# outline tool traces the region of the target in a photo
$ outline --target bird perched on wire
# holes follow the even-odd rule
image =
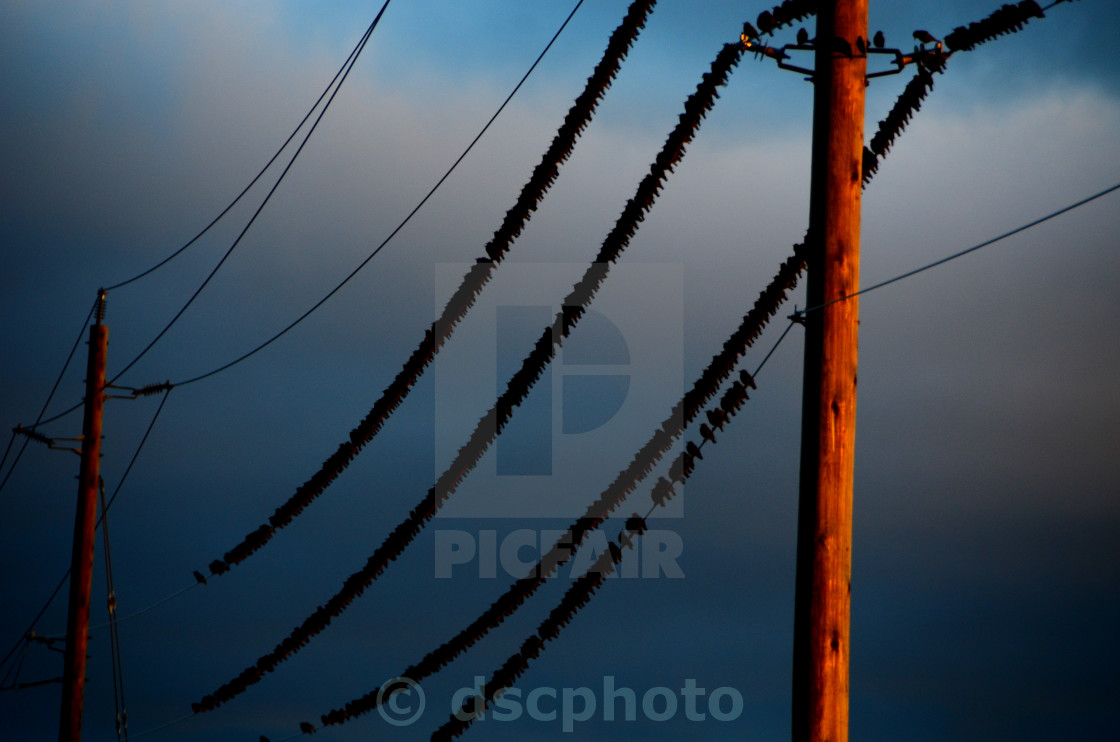
[[[796,38],[797,44],[803,46],[809,43],[809,35],[807,30],[803,27],[798,30]]]
[[[646,529],[646,522],[644,518],[637,513],[633,513],[626,521],[626,530],[638,534],[644,533]]]
[[[774,30],[777,24],[772,14],[768,11],[763,11],[758,17],[756,23],[763,34],[767,34]]]
[[[926,30],[919,29],[913,32],[913,37],[922,44],[930,44],[937,43],[938,40]]]
[[[709,422],[715,430],[722,430],[723,426],[728,422],[729,417],[725,410],[719,409],[710,409],[706,411],[706,416]]]
[[[881,30],[875,33],[872,39],[872,42],[875,47],[880,49],[885,47],[885,36]]]
[[[753,25],[746,21],[743,26],[742,35],[742,39],[749,41],[756,38],[760,35],[757,29]]]
[[[612,560],[615,564],[620,563],[623,557],[621,549],[615,542],[609,542],[608,545]]]

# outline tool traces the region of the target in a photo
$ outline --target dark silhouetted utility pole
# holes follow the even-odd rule
[[[94,325],[90,327],[77,508],[73,544],[59,737],[60,742],[78,742],[81,736],[93,562],[99,468],[108,330],[103,324],[105,293],[101,291],[98,298]]]

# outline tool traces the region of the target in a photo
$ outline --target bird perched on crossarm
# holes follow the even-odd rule
[[[913,32],[913,37],[922,44],[930,44],[937,43],[938,40],[926,30],[919,29]]]

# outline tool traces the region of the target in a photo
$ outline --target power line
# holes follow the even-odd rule
[[[180,724],[197,715],[193,713],[192,714],[188,714],[169,722],[163,724],[143,731],[132,736],[132,738],[138,739],[167,729]]]
[[[760,294],[737,328],[694,383],[692,389],[674,406],[665,420],[601,494],[553,545],[526,577],[519,580],[474,621],[452,638],[398,675],[417,682],[437,672],[495,628],[532,596],[548,577],[571,558],[587,533],[599,527],[651,471],[732,373],[739,360],[753,345],[796,283],[804,265],[804,243],[794,247],[794,252]],[[321,716],[323,725],[340,724],[376,708],[386,698],[379,688]],[[752,376],[742,375],[725,395],[722,404],[742,403],[747,397],[747,387],[754,384]],[[773,348],[759,366],[759,371],[773,353]],[[789,332],[788,326],[779,341]]]
[[[113,493],[106,503],[97,523],[101,524],[105,514],[114,502],[143,448],[167,400],[169,392],[164,395],[121,478],[114,489]],[[10,657],[27,638],[41,619],[70,577],[70,570],[68,567],[57,585],[20,638],[0,662],[0,667],[7,663]],[[137,613],[117,620],[124,621],[146,612],[180,594],[186,590],[181,590],[170,597]]]
[[[243,561],[266,544],[278,529],[285,527],[333,482],[367,443],[374,437],[407,396],[420,376],[466,314],[557,177],[561,166],[569,157],[579,136],[589,123],[602,96],[611,83],[654,4],[654,0],[634,0],[622,21],[612,34],[602,57],[559,128],[552,142],[494,235],[484,248],[484,256],[477,260],[446,304],[440,316],[368,413],[312,477],[274,511],[267,524],[259,527],[208,567],[212,575],[221,574]]]
[[[180,309],[147,346],[129,362],[110,380],[110,384],[116,381],[137,363],[171,328],[201,293],[239,244],[270,200],[301,153],[341,88],[389,4],[390,0],[386,1],[363,37],[355,54],[351,57],[349,65],[300,144],[277,179],[240,233],[208,275]]]
[[[42,419],[58,388],[80,343],[86,332],[86,328],[100,301],[100,293],[99,298],[91,305],[90,309],[82,323],[81,328],[61,369],[36,419],[35,423],[31,425],[29,429],[34,430],[39,426],[58,418]],[[4,488],[12,475],[29,441],[27,438],[20,447],[12,464],[0,484],[0,492]],[[14,431],[0,463],[1,472],[17,433]]]
[[[325,297],[299,318],[279,333],[258,347],[229,364],[202,375],[187,380],[171,386],[181,386],[211,376],[244,360],[277,339],[305,318],[312,312],[320,306],[352,278],[353,278],[362,267],[382,248],[386,245],[389,241],[411,218],[419,209],[435,192],[460,163],[488,129],[535,69],[548,51],[552,46],[571,19],[582,4],[584,0],[579,0],[572,10],[568,15],[542,51],[538,56],[530,67],[483,128],[476,136],[464,151],[426,196],[398,226],[389,237],[385,239],[377,249],[360,265]],[[42,617],[69,578],[69,570],[65,573],[58,585],[49,597],[28,628],[21,637],[0,662],[0,666],[6,664],[12,655],[26,640],[26,636],[34,627]],[[109,499],[107,504],[107,508],[111,506],[122,486],[145,443],[167,399],[166,393],[152,420],[139,445],[115,490],[113,494]],[[117,621],[125,621],[131,619],[148,612],[181,595],[197,586],[197,583],[193,583],[181,589],[170,595],[144,608],[139,611],[121,618]],[[356,61],[356,54],[360,52],[363,44],[369,37],[381,16],[384,12],[388,5],[387,1],[364,36],[362,41],[356,49],[356,52],[352,52],[348,62]],[[63,369],[59,376],[59,382],[66,369],[84,333],[85,328],[97,304],[91,307],[90,312],[83,322],[82,331],[79,335]],[[42,412],[39,419],[32,428],[57,420],[66,415],[81,407],[82,403],[81,401],[77,405],[53,417],[46,420],[41,420]],[[145,272],[145,274],[139,274],[128,280],[115,285],[115,287],[119,287],[136,280],[161,266],[157,265]],[[58,386],[58,380],[55,385],[43,408],[45,410]],[[27,442],[25,441],[16,459],[13,463],[12,468],[13,469]],[[8,478],[12,474],[10,469],[8,475],[0,485],[0,490],[6,483]],[[12,439],[8,445],[9,451],[14,440],[15,435],[13,432]],[[141,734],[147,734],[158,730],[149,730]],[[164,263],[176,256],[173,255],[164,261]],[[180,252],[190,245],[186,245],[178,251]],[[120,376],[124,371],[118,373],[114,380]],[[302,121],[300,127],[297,127],[296,132],[302,125]],[[583,127],[576,127],[581,130]],[[285,148],[281,146],[281,151]],[[322,111],[319,117],[321,119]],[[137,737],[142,735],[133,735]],[[307,142],[305,137],[304,143]],[[132,362],[134,363],[139,357]],[[313,112],[315,107],[312,107]]]
[[[322,631],[363,592],[412,541],[477,462],[506,423],[570,332],[576,326],[610,271],[610,267],[621,255],[658,197],[664,181],[683,157],[702,120],[718,98],[717,88],[723,84],[743,53],[742,44],[724,44],[692,95],[686,100],[677,124],[603,243],[597,256],[570,294],[564,299],[552,325],[548,326],[491,410],[480,420],[470,438],[424,498],[384,540],[361,569],[349,576],[339,591],[310,615],[270,652],[260,657],[256,663],[193,705],[195,711],[211,710],[243,692],[282,661],[301,649],[309,639]]]
[[[696,459],[702,458],[700,451],[707,442],[715,443],[714,433],[708,428],[706,437],[698,443],[690,440],[671,465],[669,478],[661,477],[651,492],[652,503],[644,516],[634,514],[626,519],[624,527],[591,567],[570,586],[556,606],[538,627],[491,677],[491,681],[484,686],[482,695],[465,699],[461,707],[453,712],[449,721],[432,734],[432,740],[450,739],[462,733],[503,690],[511,686],[544,649],[546,643],[558,637],[560,633],[588,603],[610,573],[616,570],[623,560],[626,549],[633,548],[633,542],[645,532],[649,516],[675,494],[677,485],[685,482],[693,473]],[[716,407],[708,411],[709,420],[719,419],[718,429],[722,430],[749,398],[745,386],[738,382],[738,387],[733,386]],[[742,372],[751,383],[786,336],[794,323],[790,323],[752,375]],[[568,546],[567,557],[571,555],[579,545],[574,539]],[[713,418],[714,411],[720,412]]]
[[[401,231],[442,185],[486,132],[535,69],[584,1],[578,0],[573,9],[522,78],[484,126],[452,165],[421,200],[375,249],[354,269],[322,298],[288,325],[260,344],[242,355],[225,364],[206,372],[176,383],[180,386],[194,383],[218,374],[244,361],[270,345],[293,329],[323,305],[351,280]]]
[[[556,637],[559,632],[590,599],[608,573],[614,570],[621,561],[624,551],[612,542],[609,550],[603,553],[592,568],[569,589],[559,604],[539,627],[499,669],[495,670],[481,697],[465,700],[461,708],[453,713],[449,721],[432,735],[433,740],[449,739],[462,733],[482,712],[487,704],[505,689],[511,686],[543,649],[546,642]],[[706,441],[715,442],[714,434],[708,429],[709,436],[698,445],[694,442],[688,445],[674,464],[672,480],[682,482],[690,475],[695,458],[701,458],[700,450]],[[632,546],[631,537],[641,535],[646,521],[635,516],[627,524],[626,529],[620,536],[620,543],[627,547]],[[969,31],[982,41],[1000,34],[988,27],[978,31],[971,27]],[[799,316],[796,312],[775,346],[780,345]],[[1005,6],[1002,12],[1020,25],[1025,21],[1017,19],[1010,6]],[[734,411],[721,406],[725,413],[721,422],[728,420]],[[1027,0],[1019,5],[1038,7],[1032,0]],[[668,494],[672,494],[672,484],[662,490]],[[654,494],[654,508],[661,503]],[[1120,183],[1109,190],[1120,188]],[[979,246],[959,254],[965,254]],[[763,363],[770,358],[769,353]]]
[[[103,535],[103,548],[105,565],[109,622],[110,653],[112,673],[116,732],[118,741],[128,739],[127,720],[127,706],[125,698],[123,667],[120,648],[120,640],[117,616],[117,603],[112,565],[110,537],[104,486],[104,479],[98,481],[101,509],[101,523]]]
[[[650,440],[634,457],[629,467],[617,476],[595,504],[562,535],[526,578],[519,580],[473,622],[451,639],[399,675],[417,682],[437,672],[516,611],[559,566],[569,559],[588,531],[598,527],[652,469],[664,453],[732,371],[740,355],[749,348],[795,284],[804,266],[805,242],[795,245],[793,257],[786,261],[734,333],[685,396]],[[377,707],[387,695],[378,689],[320,716],[323,726],[344,723]],[[911,116],[887,115],[871,145],[876,162],[889,151],[889,144],[905,127]],[[753,386],[753,375],[742,375],[721,399],[720,408],[725,419],[747,399],[747,386]],[[653,488],[653,503],[646,517],[671,494],[672,482],[662,477]],[[754,371],[756,377],[787,336],[795,323],[791,320]],[[671,468],[675,475],[691,473],[693,453],[686,451]],[[893,113],[915,105],[914,93],[904,91],[891,109]],[[865,187],[873,177],[872,169],[862,180]],[[888,137],[882,134],[889,127],[894,132]],[[714,434],[709,427],[706,432],[714,443]],[[715,420],[710,410],[709,421],[716,425]],[[871,162],[865,157],[865,167]],[[704,446],[703,439],[696,450]]]
[[[1009,231],[943,258],[865,288],[843,297],[794,313],[794,317],[803,317],[806,313],[819,310],[832,304],[862,295],[944,264],[989,246],[1039,225],[1094,201],[1119,189],[1120,182],[1101,191]]]
[[[347,68],[360,52],[371,29],[367,31],[351,51],[347,58],[312,106],[283,143],[264,166],[232,201],[198,233],[168,256],[149,268],[129,278],[106,287],[105,291],[111,291],[128,285],[152,273],[167,264],[194,244],[222,219],[249,191],[270,168],[292,141],[324,99]],[[388,6],[387,1],[381,12]],[[373,25],[377,23],[376,18]]]
[[[147,345],[110,380],[108,384],[115,382],[153,348],[178,320],[201,293],[239,244],[273,195],[293,165],[312,135],[341,88],[381,18],[391,0],[387,0],[362,37],[358,45],[348,58],[343,67],[341,78],[295,152],[248,222],[219,261],[185,303],[172,318]],[[209,226],[203,232],[161,263],[142,273],[116,285],[122,286],[140,278],[166,263],[184,250],[207,230]],[[57,420],[81,408],[84,403],[84,399],[55,416],[36,424],[45,424]],[[260,349],[261,346],[236,361],[224,367],[182,383],[190,383],[206,377],[231,366]],[[211,224],[215,223],[233,206],[232,202]],[[287,141],[273,158],[274,161],[287,145]],[[303,122],[293,132],[292,137],[303,126]],[[307,115],[316,109],[318,102]],[[273,163],[271,159],[265,170]],[[253,183],[261,176],[258,174]]]

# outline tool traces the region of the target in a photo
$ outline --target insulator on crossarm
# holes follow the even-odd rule
[[[52,447],[54,440],[37,431],[31,428],[27,428],[19,424],[13,430],[13,432],[18,435],[24,435],[30,439],[47,445]]]
[[[99,289],[95,305],[95,310],[94,314],[95,318],[95,324],[100,324],[104,321],[106,312],[106,301],[107,293],[105,289]]]
[[[161,392],[169,391],[174,385],[169,381],[164,381],[166,382],[149,384],[134,390],[132,396],[134,397],[149,396],[157,394]]]

